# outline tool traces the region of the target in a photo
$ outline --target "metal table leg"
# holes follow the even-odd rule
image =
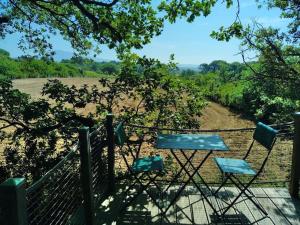
[[[201,162],[196,168],[194,167],[193,166],[194,170],[192,174],[188,173],[190,172],[184,167],[189,163],[191,164],[192,157],[188,158],[191,159],[187,161],[188,163],[183,164],[172,149],[171,148],[171,152],[174,157],[179,164],[180,164],[181,168],[185,171],[189,178],[177,192],[175,196],[172,200],[169,205],[164,212],[165,213],[167,212],[172,205],[176,202],[178,198],[184,190],[190,181],[192,181],[207,202],[213,210],[216,215],[218,215],[218,214],[217,210],[213,207],[211,203],[201,189],[197,183],[193,178],[197,172],[199,175],[199,172],[198,171],[212,153],[210,150]]]
[[[209,187],[208,185],[198,171],[198,169],[197,171],[196,169],[190,160],[190,166],[194,169],[192,170],[196,170],[197,172],[196,173],[200,178],[202,182],[205,186],[211,193],[212,195],[213,193],[213,192]],[[181,150],[182,155],[187,159],[185,160],[189,160],[188,156],[186,155],[184,151]],[[194,152],[196,152],[195,150]]]
[[[197,151],[194,151],[191,156],[187,158],[187,160],[180,169],[178,173],[177,173],[171,181],[170,183],[164,191],[165,192],[167,192],[169,189],[176,181],[177,180],[184,169],[183,168],[188,165],[189,161],[192,160],[192,159],[194,156],[196,152]]]

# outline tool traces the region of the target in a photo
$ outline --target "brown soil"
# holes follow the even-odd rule
[[[208,106],[203,110],[202,115],[200,119],[201,127],[201,129],[219,129],[240,128],[246,128],[253,127],[256,125],[252,121],[242,118],[242,116],[231,111],[227,108],[219,104],[213,102],[209,102]]]
[[[78,77],[74,78],[52,78],[46,79],[48,78],[39,78],[21,79],[17,79],[13,81],[13,83],[14,87],[25,93],[30,94],[33,98],[37,98],[41,96],[41,91],[44,84],[50,79],[58,79],[67,85],[73,85],[80,86],[84,84],[92,85],[97,84],[99,79],[97,78],[83,78]]]
[[[243,118],[239,115],[231,111],[227,108],[218,104],[213,102],[209,102],[208,106],[203,110],[203,114],[200,119],[201,129],[217,129],[238,128],[253,127],[254,123],[251,121]],[[14,80],[14,87],[17,88],[23,92],[30,94],[33,98],[37,98],[41,96],[40,91],[41,93],[42,86],[46,83],[48,79],[44,78],[33,78],[29,79],[20,79]],[[80,86],[84,84],[93,85],[98,83],[98,78],[56,78],[60,80],[65,84]]]

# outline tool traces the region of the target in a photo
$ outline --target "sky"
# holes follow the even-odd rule
[[[221,26],[228,26],[234,21],[236,12],[236,6],[226,9],[225,4],[218,3],[213,9],[211,14],[206,17],[199,17],[192,23],[186,23],[183,19],[177,20],[175,24],[170,24],[166,22],[164,29],[161,35],[152,39],[151,43],[147,45],[141,50],[136,51],[140,56],[144,55],[161,60],[163,62],[168,62],[171,54],[175,54],[175,62],[182,64],[191,64],[198,65],[202,63],[209,63],[214,60],[225,60],[229,62],[237,61],[242,62],[242,57],[238,55],[240,43],[240,40],[234,39],[228,42],[221,42],[211,38],[210,34],[213,30],[217,30]],[[286,19],[280,18],[280,13],[279,9],[273,9],[269,10],[264,7],[259,10],[255,0],[240,0],[240,18],[243,24],[248,24],[255,20],[264,25],[285,29],[288,23]],[[26,54],[19,49],[17,45],[20,34],[7,35],[4,40],[0,39],[0,48],[4,49],[10,52],[12,57],[17,57]],[[73,52],[70,44],[64,40],[60,35],[50,37],[55,51],[68,53]],[[109,60],[116,60],[116,53],[103,45],[102,52],[97,58]]]

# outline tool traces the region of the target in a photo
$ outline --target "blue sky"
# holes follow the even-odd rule
[[[239,48],[240,41],[236,39],[226,42],[220,42],[213,39],[209,36],[212,31],[218,29],[221,25],[225,26],[229,25],[234,21],[236,10],[235,5],[227,10],[224,4],[218,4],[212,11],[208,17],[199,17],[192,23],[188,23],[183,20],[179,20],[174,24],[166,23],[164,30],[160,36],[154,37],[151,43],[147,45],[141,50],[137,51],[138,54],[159,59],[163,62],[167,62],[171,54],[175,54],[175,61],[181,64],[195,64],[208,63],[217,59],[225,60],[229,62],[237,61],[241,61],[241,56],[237,55]],[[251,23],[254,19],[266,26],[271,26],[285,29],[288,21],[280,18],[280,12],[277,8],[269,10],[265,8],[258,9],[255,0],[240,0],[241,8],[240,17],[243,23]],[[17,46],[19,34],[13,34],[7,36],[4,40],[0,40],[0,47],[10,52],[12,57],[16,57],[24,54]],[[63,40],[61,36],[52,36],[51,41],[55,50],[67,52],[73,52],[70,44]],[[97,58],[116,60],[115,52],[103,46],[101,54]]]

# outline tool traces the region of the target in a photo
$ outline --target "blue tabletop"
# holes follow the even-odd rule
[[[229,149],[226,145],[223,140],[219,135],[199,134],[160,134],[157,139],[156,148],[163,149],[173,149],[194,150],[205,150],[224,151],[228,151]]]

